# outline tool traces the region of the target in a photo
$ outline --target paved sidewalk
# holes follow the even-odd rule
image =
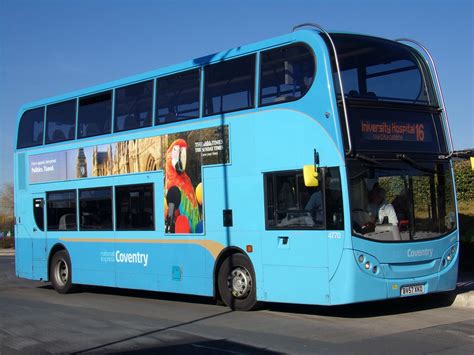
[[[468,272],[466,273],[460,273],[458,277],[457,288],[453,293],[457,295],[452,305],[456,307],[461,307],[474,308],[474,272]]]
[[[0,257],[3,256],[14,256],[15,254],[15,250],[13,249],[1,249],[0,247]]]

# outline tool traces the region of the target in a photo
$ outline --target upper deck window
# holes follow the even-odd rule
[[[44,106],[36,109],[26,111],[23,115],[20,121],[18,133],[18,137],[17,146],[18,149],[23,148],[41,145],[43,144],[44,120]]]
[[[46,143],[53,143],[75,139],[76,111],[76,101],[75,99],[47,106],[46,124]]]
[[[151,126],[153,107],[153,80],[143,82],[116,89],[115,96],[114,131],[116,132],[146,127]]]
[[[254,107],[255,79],[255,55],[251,55],[240,58],[222,62],[205,67],[205,115],[210,115],[250,108]]]
[[[261,59],[260,105],[267,105],[296,100],[304,96],[309,89],[314,80],[315,72],[315,62],[313,54],[309,48],[301,44],[297,44],[278,48],[262,52]]]
[[[357,35],[332,34],[337,51],[344,88],[344,95],[350,99],[359,100],[387,101],[425,105],[435,105],[434,95],[425,64],[420,56],[412,49],[399,43],[382,39]]]
[[[112,91],[108,91],[102,93],[80,98],[79,104],[78,132],[77,137],[82,138],[94,136],[102,134],[107,134],[111,132]]]
[[[197,69],[157,79],[157,85],[156,120],[155,124],[160,124],[184,120],[199,117],[200,78],[200,70]]]

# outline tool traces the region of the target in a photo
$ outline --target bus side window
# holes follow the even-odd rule
[[[201,75],[199,69],[192,70],[164,77],[157,79],[156,88],[157,93],[156,104],[156,125],[195,118],[199,117],[200,80]]]
[[[315,71],[315,61],[314,56],[309,48],[302,44],[293,45],[281,47],[262,52],[261,57],[260,105],[262,106],[297,100],[305,95],[314,81]]]
[[[79,206],[80,226],[80,230],[96,231],[105,230],[112,230],[112,187],[98,187],[96,188],[83,189],[79,190]]]
[[[42,198],[36,198],[34,199],[33,200],[33,212],[36,225],[37,226],[39,230],[44,231],[44,199]]]
[[[75,139],[76,109],[76,99],[67,101],[47,106],[46,119],[46,144],[53,143]]]
[[[205,115],[211,115],[218,114],[251,108],[255,106],[254,102],[255,84],[255,55],[248,55],[243,57],[213,64],[205,67],[205,90],[204,88]]]
[[[90,137],[99,135],[111,133],[112,107],[112,91],[109,91],[84,97],[79,99],[78,128],[77,137],[80,138]]]
[[[117,186],[115,191],[116,213],[116,230],[155,230],[154,220],[153,184],[141,184],[139,185],[135,185]]]
[[[265,193],[266,215],[266,229],[320,229],[324,227],[323,212],[323,199],[321,187],[305,187],[301,169],[287,172],[278,172],[265,174]]]
[[[76,190],[68,190],[64,191],[47,192],[47,227],[48,231],[77,231],[76,212]]]
[[[44,113],[45,111],[44,106],[36,109],[26,111],[23,115],[20,121],[18,133],[17,149],[23,148],[41,145],[43,144],[44,122]]]
[[[116,89],[115,94],[114,127],[114,132],[129,130],[151,126],[152,122],[153,92],[153,79],[145,82],[135,84]]]

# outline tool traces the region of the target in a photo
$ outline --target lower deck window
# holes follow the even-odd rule
[[[77,230],[76,209],[76,190],[69,190],[65,191],[47,192],[47,227],[48,231],[58,231]]]
[[[80,220],[80,231],[87,230],[112,230],[112,188],[108,187],[103,188],[99,188],[79,190]]]
[[[342,195],[339,167],[320,168],[319,187],[307,187],[304,183],[302,170],[267,173],[264,178],[265,186],[266,229],[315,229],[342,230],[344,225]]]
[[[154,219],[153,188],[153,184],[142,184],[138,185],[134,185],[120,186],[116,187],[116,230],[154,230]]]
[[[36,226],[40,229],[38,230],[44,231],[44,199],[42,198],[36,198],[34,199],[33,200],[33,209]]]
[[[266,225],[267,229],[307,229],[322,228],[324,224],[323,198],[322,189],[319,187],[305,187],[301,169],[296,171],[271,173],[265,175],[266,191]]]

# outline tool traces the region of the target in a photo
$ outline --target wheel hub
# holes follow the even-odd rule
[[[62,259],[58,261],[56,265],[56,280],[60,286],[64,286],[67,283],[68,279],[68,266],[64,259],[63,261]]]
[[[242,267],[235,267],[230,274],[228,280],[230,289],[233,296],[237,298],[244,298],[248,296],[251,292],[253,283],[252,278],[250,272],[246,269]]]

